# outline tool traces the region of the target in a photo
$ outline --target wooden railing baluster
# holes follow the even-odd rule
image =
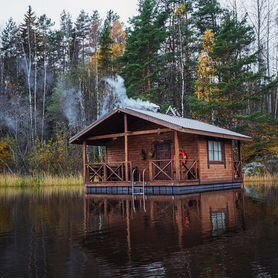
[[[242,161],[234,161],[234,169],[233,167],[234,173],[234,178],[237,179],[242,179]]]

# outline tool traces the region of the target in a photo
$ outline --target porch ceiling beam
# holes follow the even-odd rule
[[[95,140],[108,139],[120,137],[129,136],[143,135],[152,134],[158,134],[168,132],[172,131],[170,130],[172,129],[164,128],[160,128],[162,129],[158,129],[139,131],[128,131],[123,133],[111,134],[104,135],[94,136],[87,138],[87,140]]]

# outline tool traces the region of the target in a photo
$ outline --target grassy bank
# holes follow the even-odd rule
[[[38,176],[24,176],[4,175],[0,175],[0,187],[28,187],[49,186],[64,186],[83,185],[83,180],[82,176],[61,176],[59,177],[46,175]]]
[[[69,186],[78,185],[82,186],[84,184],[82,175],[76,176],[51,176],[47,175],[37,176],[27,176],[5,175],[0,175],[0,187],[27,187],[50,186]],[[271,184],[278,183],[278,176],[270,175],[264,176],[253,176],[249,177],[245,176],[244,179],[244,183],[248,184],[249,183],[256,183]]]
[[[263,184],[270,183],[268,184],[278,183],[278,176],[272,175],[265,175],[263,176],[245,176],[244,179],[244,183],[265,183]]]

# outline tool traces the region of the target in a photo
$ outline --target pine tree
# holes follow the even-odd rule
[[[252,53],[250,49],[254,39],[254,34],[252,29],[247,23],[246,18],[238,22],[229,12],[224,15],[223,21],[212,45],[214,50],[209,54],[207,61],[202,61],[206,71],[203,77],[203,72],[199,65],[199,81],[197,93],[199,100],[192,101],[192,107],[194,112],[194,116],[200,119],[208,121],[227,128],[237,128],[240,124],[240,118],[246,114],[247,105],[250,105],[253,97],[250,88],[255,85],[258,80],[259,76],[251,71],[252,67],[256,63],[257,57],[256,53]]]
[[[60,23],[59,38],[59,45],[60,43],[58,57],[60,58],[60,62],[63,73],[67,72],[70,68],[71,66],[71,62],[73,58],[73,49],[74,33],[72,19],[70,14],[63,11],[61,15]]]
[[[102,31],[100,37],[100,48],[98,57],[101,73],[103,75],[109,75],[113,73],[113,59],[112,54],[113,40],[111,36],[111,32],[113,24],[119,18],[117,14],[110,10],[107,14]]]
[[[77,45],[77,46],[79,53],[79,59],[83,64],[84,65],[85,64],[85,60],[88,53],[89,40],[90,24],[90,19],[88,14],[83,10],[82,9],[79,15],[75,24],[75,38]]]
[[[220,29],[216,37],[214,56],[217,62],[217,72],[219,83],[219,89],[221,93],[221,103],[218,109],[218,121],[222,126],[226,126],[228,128],[236,128],[239,124],[240,116],[245,114],[249,105],[259,96],[255,96],[252,87],[256,86],[260,79],[260,73],[258,74],[252,71],[252,67],[256,64],[258,57],[256,52],[252,51],[252,45],[255,39],[252,27],[248,25],[246,17],[239,21],[230,13],[226,13]]]
[[[15,22],[10,18],[3,30],[1,34],[1,39],[2,43],[1,50],[1,55],[3,63],[2,65],[0,85],[1,91],[3,93],[11,93],[19,86],[18,81],[19,76],[18,67],[18,62],[19,46],[20,48],[19,41],[19,30]]]
[[[224,11],[221,7],[218,1],[219,0],[196,0],[195,3],[194,7],[195,13],[194,11],[193,15],[195,19],[195,24],[197,29],[201,35],[207,30],[211,30],[212,32],[216,34],[218,30],[218,26],[219,26],[218,22],[221,16]]]
[[[139,97],[140,96],[147,99],[158,101],[160,92],[159,83],[159,74],[163,67],[163,63],[164,63],[162,55],[159,51],[162,43],[165,41],[167,34],[165,24],[167,18],[167,14],[159,9],[157,1],[153,0],[145,0],[140,2],[139,7],[139,15],[134,17],[130,22],[131,28],[128,32],[126,49],[122,60],[124,65],[122,72],[122,74],[125,78],[128,92],[131,96]]]

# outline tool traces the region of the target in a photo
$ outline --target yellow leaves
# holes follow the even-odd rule
[[[0,141],[0,172],[3,172],[5,168],[11,164],[13,159],[12,156],[11,150],[8,142],[4,141]]]
[[[215,44],[215,35],[212,31],[212,30],[207,29],[209,30],[206,30],[203,36],[203,38],[202,47],[203,51],[209,54],[213,52]]]
[[[124,47],[117,43],[113,45],[112,48],[112,53],[114,60],[115,60],[123,55],[124,51]]]
[[[126,34],[123,29],[123,24],[118,20],[116,20],[113,24],[111,30],[111,38],[115,44],[118,44],[122,46],[125,45],[126,38]]]
[[[29,164],[31,173],[35,174],[39,174],[60,175],[75,174],[80,167],[81,163],[80,149],[76,146],[68,146],[68,138],[67,133],[63,131],[61,126],[61,131],[57,131],[54,138],[53,138],[47,142],[41,142],[40,140],[36,140],[35,145],[30,152],[28,159]]]
[[[269,148],[269,152],[273,155],[278,156],[278,146],[276,142],[276,145],[272,146]]]
[[[91,64],[95,65],[98,61],[99,58],[98,55],[99,57],[98,53],[95,54],[90,57],[90,60]]]
[[[174,16],[179,17],[181,17],[185,15],[186,13],[186,5],[182,4],[180,4],[174,11],[174,13],[173,11]]]
[[[195,94],[197,95],[198,99],[204,101],[209,102],[212,95],[219,92],[219,91],[215,85],[216,81],[216,64],[211,55],[214,49],[215,44],[214,40],[215,36],[211,30],[207,30],[203,36],[202,49],[198,59],[197,72],[198,80],[196,84],[196,90]]]
[[[119,58],[124,54],[126,43],[126,33],[125,33],[123,24],[118,20],[116,20],[112,25],[110,31],[110,37],[111,41],[107,46],[107,47],[104,52],[102,49],[97,50],[91,57],[90,59],[92,64],[96,67],[98,67],[98,65],[101,65],[106,62],[113,62]]]

